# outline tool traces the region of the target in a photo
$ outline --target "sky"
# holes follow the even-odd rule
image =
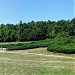
[[[3,24],[9,23],[11,23],[15,24],[20,22],[21,19],[23,22],[29,22],[33,20],[34,21],[48,21],[46,20],[57,21],[63,19],[67,20],[70,19],[70,20],[75,17],[75,13],[74,15],[75,11],[74,8],[75,0],[0,0],[0,23],[5,23]]]

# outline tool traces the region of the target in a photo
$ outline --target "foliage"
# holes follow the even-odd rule
[[[71,52],[72,54],[75,53],[75,37],[63,37],[65,38],[61,37],[61,38],[47,39],[46,40],[34,41],[30,43],[25,43],[11,44],[6,44],[0,45],[0,47],[4,47],[8,49],[9,50],[21,50],[30,49],[42,47],[48,47],[47,50],[53,52],[66,53],[70,54]]]
[[[63,38],[55,39],[52,44],[51,43],[47,49],[48,51],[55,52],[64,53],[71,54],[75,54],[75,38],[72,37],[68,38]]]
[[[32,21],[27,23],[23,23],[21,20],[20,23],[15,25],[13,24],[8,24],[4,25],[6,24],[1,24],[0,27],[0,42],[8,42],[23,41],[33,41],[37,40],[35,41],[42,40],[49,38],[52,38],[50,39],[57,37],[62,37],[67,36],[65,37],[71,36],[75,36],[75,18],[71,19],[73,20],[69,20],[65,21],[67,20],[63,20],[57,21],[58,22],[47,20],[49,21],[38,21],[36,22]]]
[[[50,43],[51,39],[45,39],[47,40],[34,41],[30,43],[24,43],[12,44],[6,44],[0,45],[0,47],[8,48],[6,49],[8,50],[21,50],[34,48],[44,47],[48,47],[48,46]]]
[[[28,43],[10,44],[4,45],[0,45],[0,47],[4,47],[8,49],[9,50],[21,50],[34,48],[43,47],[48,47],[48,51],[58,52],[67,53],[75,53],[75,46],[74,48],[75,40],[75,18],[71,19],[73,20],[64,20],[56,21],[58,22],[47,20],[49,21],[38,21],[36,22],[32,21],[27,23],[23,23],[21,20],[20,23],[15,25],[13,24],[5,24],[7,25],[1,24],[0,27],[0,42],[8,42],[23,41],[33,41],[35,42]]]

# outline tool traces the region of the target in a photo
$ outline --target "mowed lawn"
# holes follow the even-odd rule
[[[34,49],[23,50],[17,51],[9,51],[1,53],[0,54],[0,75],[75,75],[75,54],[68,54],[70,55],[66,54],[58,53],[49,52],[48,53],[47,48],[38,48]]]

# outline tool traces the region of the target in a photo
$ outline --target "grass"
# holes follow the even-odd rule
[[[48,53],[47,48],[35,48],[37,49],[32,49],[24,50],[16,51],[14,52],[18,52],[22,53],[27,52],[26,54],[21,54],[9,53],[0,53],[0,75],[75,75],[75,54],[65,54],[59,53],[61,54],[57,53],[49,52]],[[34,53],[32,54],[27,54],[28,53]],[[42,54],[43,55],[38,55],[38,54]],[[63,57],[63,58],[61,57],[62,55]],[[69,57],[71,58],[68,58]]]

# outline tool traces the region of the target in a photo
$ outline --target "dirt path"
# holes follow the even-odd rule
[[[64,58],[75,59],[75,58],[68,56],[59,55],[49,54],[42,54],[38,53],[26,52],[14,51],[6,51],[0,50],[0,53],[7,53],[20,54],[29,54],[42,56],[46,56],[59,58]]]

